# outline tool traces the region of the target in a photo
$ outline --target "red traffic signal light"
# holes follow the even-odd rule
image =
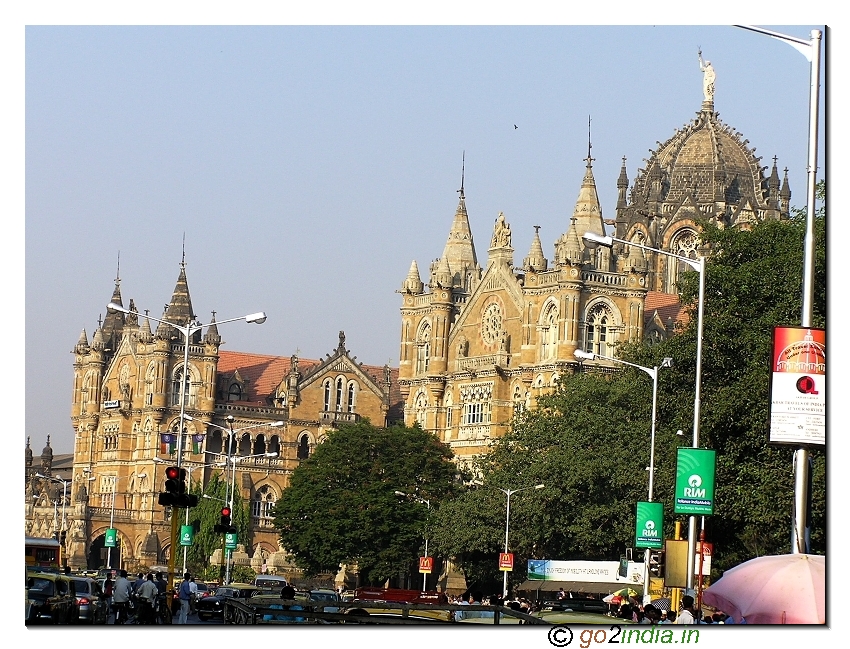
[[[198,496],[187,494],[186,478],[187,474],[186,470],[180,467],[174,466],[170,466],[166,470],[165,492],[160,493],[158,501],[160,505],[181,507],[188,508],[195,507],[198,503]]]
[[[175,466],[171,466],[166,469],[165,475],[168,480],[177,480],[180,472],[179,468]]]
[[[229,507],[223,507],[221,511],[221,516],[225,517],[229,517],[231,515],[231,511]]]
[[[232,533],[236,532],[236,528],[232,525],[231,516],[231,508],[226,506],[221,509],[220,524],[214,526],[214,533]]]

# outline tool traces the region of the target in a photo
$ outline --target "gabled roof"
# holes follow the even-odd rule
[[[243,402],[266,404],[269,396],[273,394],[280,383],[290,372],[292,364],[291,357],[278,356],[219,350],[218,372],[220,376],[230,376],[237,370],[246,383]],[[398,384],[398,368],[390,368],[390,397],[391,418],[395,407],[403,402]],[[384,380],[384,370],[382,366],[374,366],[363,364],[359,368],[371,378],[375,384],[382,387]],[[322,361],[298,358],[298,369],[302,380],[320,365]]]
[[[644,310],[645,324],[648,324],[656,311],[666,327],[668,319],[672,318],[672,322],[685,326],[689,320],[687,314],[680,303],[678,295],[654,291],[649,291],[646,296],[644,306]]]

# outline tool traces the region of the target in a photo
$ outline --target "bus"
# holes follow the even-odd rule
[[[38,568],[54,570],[58,572],[60,565],[59,561],[60,557],[60,544],[58,540],[46,538],[40,538],[25,536],[25,547],[26,567],[29,569],[34,568]]]

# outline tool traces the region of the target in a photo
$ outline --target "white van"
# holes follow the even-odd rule
[[[275,590],[279,590],[288,585],[288,581],[283,576],[269,575],[258,575],[254,580],[254,584],[258,589]]]

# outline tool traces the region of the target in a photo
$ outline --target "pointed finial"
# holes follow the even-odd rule
[[[462,178],[460,190],[456,190],[459,192],[461,198],[464,198],[464,190],[465,168],[465,149],[462,156]]]
[[[120,284],[120,249],[118,252],[118,259],[117,266],[116,277],[115,281],[116,285]]]
[[[541,229],[541,226],[537,225],[534,225],[535,232],[536,236],[539,232],[539,229]]]
[[[592,147],[591,140],[591,117],[589,114],[588,119],[588,152],[586,160],[589,168],[593,160],[594,160],[591,156],[591,151]]]
[[[185,268],[185,230],[183,234],[182,255],[181,264],[181,268]]]

